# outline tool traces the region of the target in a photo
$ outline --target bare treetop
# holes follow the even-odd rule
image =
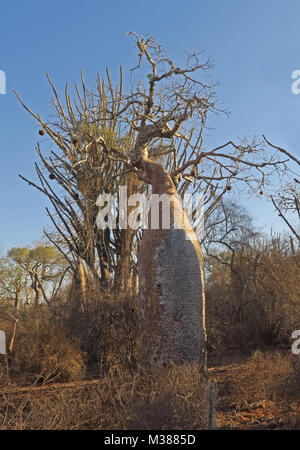
[[[52,151],[49,159],[43,156],[38,145],[37,150],[44,166],[76,204],[83,213],[87,207],[83,199],[89,193],[93,202],[98,194],[105,191],[114,192],[119,180],[124,180],[135,172],[140,180],[152,183],[146,172],[152,167],[159,167],[168,173],[179,194],[201,192],[205,199],[207,217],[222,196],[237,185],[244,185],[263,196],[273,175],[282,176],[288,168],[287,163],[292,158],[288,152],[271,144],[266,138],[224,142],[214,148],[208,148],[205,142],[205,130],[210,112],[220,112],[215,90],[217,83],[206,82],[210,61],[203,59],[202,53],[193,52],[187,56],[186,66],[177,65],[153,38],[145,38],[131,31],[128,35],[132,39],[138,50],[138,64],[131,69],[131,73],[139,73],[143,79],[132,89],[126,92],[123,85],[123,71],[121,67],[119,84],[114,85],[107,69],[105,82],[98,74],[96,91],[88,91],[82,74],[81,78],[82,90],[76,85],[77,98],[71,100],[68,84],[65,89],[64,101],[61,100],[53,83],[47,74],[54,96],[52,101],[56,112],[56,122],[47,122],[22,103],[41,125],[42,129],[58,147],[59,152]],[[60,210],[63,202],[53,191],[37,166],[38,173],[43,185],[41,189]],[[75,216],[70,201],[64,207],[70,217]]]

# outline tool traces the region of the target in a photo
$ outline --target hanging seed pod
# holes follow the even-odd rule
[[[76,134],[72,134],[71,139],[72,144],[75,145],[79,144],[79,139],[77,135]]]
[[[55,178],[54,174],[50,173],[49,178],[49,179],[54,180]]]
[[[44,130],[40,129],[39,131],[39,135],[44,136],[42,135],[46,135],[45,134]]]

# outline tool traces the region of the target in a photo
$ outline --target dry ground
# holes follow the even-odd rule
[[[212,379],[216,384],[218,388],[218,404],[216,418],[217,428],[221,429],[244,430],[269,429],[300,429],[300,398],[299,393],[295,393],[289,392],[287,396],[284,387],[279,386],[279,393],[268,395],[263,395],[259,399],[259,394],[261,387],[253,376],[253,367],[247,362],[239,362],[213,368],[209,370]],[[261,380],[261,385],[268,381],[268,377],[264,380]],[[284,391],[280,395],[280,389]],[[232,391],[236,388],[236,392]]]
[[[256,353],[250,357],[230,357],[223,364],[209,368],[209,379],[217,386],[217,403],[215,417],[215,429],[300,429],[300,389],[298,383],[300,371],[298,359],[287,350],[279,352]],[[126,422],[124,411],[116,421],[108,417],[112,414],[111,407],[115,408],[114,415],[125,406],[127,395],[132,396],[133,387],[131,377],[126,380],[122,379],[117,387],[113,384],[118,382],[118,374],[115,374],[115,382],[95,378],[77,382],[52,384],[41,386],[24,387],[8,386],[2,389],[0,401],[1,422],[0,429],[10,429],[15,427],[19,429],[120,429],[143,429],[143,422],[139,423],[135,418]],[[138,416],[142,416],[149,429],[160,427],[160,423],[152,422],[157,419],[157,410],[161,411],[161,397],[153,398],[154,404],[157,400],[157,408],[152,417],[147,417],[148,411],[143,408],[138,412]],[[176,406],[176,414],[190,414],[189,420],[194,420],[195,411],[186,405],[184,410],[181,405]],[[197,397],[196,389],[190,386],[186,393],[177,389],[176,396],[189,398],[189,390]],[[177,375],[172,368],[175,384],[185,375],[190,383],[191,375],[186,372]],[[197,429],[200,415],[190,428],[188,421],[183,424],[185,429]],[[169,416],[165,425],[176,429],[176,420]],[[168,391],[163,402],[173,401],[172,393]],[[117,403],[107,406],[113,399]],[[36,415],[40,415],[37,422]],[[136,398],[131,397],[135,403]],[[163,377],[161,383],[165,382]]]

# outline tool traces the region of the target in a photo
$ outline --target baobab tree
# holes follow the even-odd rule
[[[41,136],[46,134],[56,145],[60,153],[52,151],[49,157],[42,155],[39,144],[37,150],[43,169],[47,171],[51,182],[47,179],[41,168],[36,164],[40,185],[25,180],[49,197],[55,212],[48,212],[57,230],[71,252],[82,259],[95,277],[99,277],[102,286],[108,286],[112,278],[116,283],[123,272],[123,287],[132,272],[138,255],[139,265],[141,342],[144,360],[164,363],[171,359],[175,361],[197,361],[205,371],[205,301],[202,251],[193,231],[194,219],[189,220],[184,213],[180,197],[188,192],[193,197],[200,193],[203,200],[204,221],[208,218],[220,199],[239,183],[262,195],[270,177],[275,171],[280,177],[286,169],[289,156],[279,149],[270,146],[263,140],[242,140],[238,143],[230,141],[210,149],[205,146],[205,131],[209,114],[223,112],[216,97],[216,84],[206,81],[210,63],[197,51],[187,55],[187,61],[184,67],[177,65],[153,38],[146,39],[132,32],[128,33],[138,50],[138,65],[131,69],[131,89],[124,93],[122,69],[119,83],[114,87],[107,69],[107,82],[98,77],[96,91],[88,91],[82,75],[82,94],[76,84],[77,97],[72,104],[67,84],[63,103],[60,99],[54,85],[48,76],[54,95],[53,102],[58,120],[54,122],[44,120],[21,102],[39,123]],[[115,194],[122,183],[131,187],[128,193],[147,192],[150,185],[153,194],[167,194],[171,208],[169,229],[162,229],[161,207],[158,228],[145,230],[140,244],[140,233],[132,230],[113,229],[99,230],[95,225],[97,214],[96,202],[99,195],[107,192]],[[55,192],[53,181],[64,190],[64,196]],[[132,79],[139,73],[138,80]]]

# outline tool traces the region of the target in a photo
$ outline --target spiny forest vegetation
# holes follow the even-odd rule
[[[209,150],[204,140],[209,114],[223,113],[216,97],[216,84],[203,80],[211,64],[196,53],[189,54],[186,67],[178,67],[157,42],[130,33],[138,51],[138,65],[131,70],[131,76],[142,75],[128,93],[124,87],[122,68],[119,83],[114,85],[107,69],[106,78],[98,76],[95,89],[88,89],[82,73],[80,88],[77,84],[73,101],[68,84],[61,99],[49,76],[55,117],[48,121],[36,114],[18,97],[24,107],[37,120],[42,143],[37,145],[36,182],[20,175],[25,182],[48,197],[50,207],[46,209],[53,226],[44,231],[44,239],[31,246],[10,249],[0,260],[0,329],[6,333],[7,353],[0,356],[0,429],[176,429],[243,428],[300,427],[300,405],[297,387],[300,375],[300,365],[297,357],[291,353],[291,334],[300,327],[300,280],[299,181],[294,174],[300,164],[298,159],[266,138],[229,142]],[[145,366],[139,360],[138,255],[142,229],[99,229],[96,224],[99,193],[109,193],[115,196],[117,207],[120,202],[119,186],[126,186],[128,194],[152,192],[147,180],[147,170],[153,162],[158,163],[169,173],[179,194],[203,195],[204,225],[201,245],[204,253],[208,371],[207,377],[200,373],[196,364]],[[257,231],[247,210],[235,201],[231,194],[242,188],[254,195],[267,197],[289,230],[286,234],[262,233]],[[45,155],[41,150],[44,140],[52,145]]]

